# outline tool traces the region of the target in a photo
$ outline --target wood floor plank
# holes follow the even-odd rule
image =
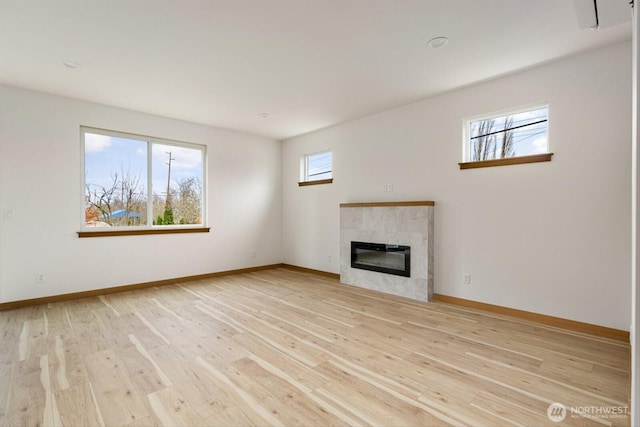
[[[423,405],[416,400],[402,399],[399,394],[394,393],[381,382],[334,363],[328,362],[319,367],[322,373],[333,380],[323,385],[324,396],[330,395],[332,401],[342,402],[342,406],[355,416],[362,418],[367,424],[383,426],[394,425],[447,425],[444,421],[438,418],[428,411],[421,409]]]
[[[280,268],[0,312],[0,426],[65,425],[125,426],[198,425],[227,426],[269,425],[356,426],[506,425],[629,426],[629,415],[607,416],[607,409],[628,410],[630,391],[630,348],[626,343],[469,308],[440,303],[424,303],[341,284],[336,279]],[[567,417],[557,425],[546,416],[550,403],[566,404]],[[597,420],[584,415],[585,410],[600,410]]]
[[[134,388],[120,358],[111,350],[105,350],[84,356],[88,373],[98,404],[106,425],[124,425],[137,419],[146,417],[149,415],[142,400],[142,396],[133,392]]]
[[[61,336],[70,334],[71,330],[69,323],[67,321],[66,313],[64,304],[47,304],[44,308],[43,316],[45,314],[47,321],[47,336]]]
[[[234,366],[245,378],[245,385],[250,384],[251,389],[260,387],[262,391],[272,402],[271,412],[286,425],[313,425],[321,418],[324,425],[339,425],[343,424],[340,419],[323,408],[307,396],[312,390],[293,379],[285,372],[260,359],[253,359],[245,358],[235,362]]]
[[[40,357],[33,357],[23,361],[19,361],[13,364],[5,420],[5,425],[10,426],[24,426],[43,425],[44,419],[46,392],[42,386],[41,377]]]
[[[129,334],[130,338],[134,346],[119,352],[118,355],[127,374],[131,382],[138,392],[144,395],[147,395],[172,385],[172,381],[160,367],[149,352],[133,334]],[[166,350],[165,346],[161,349]]]
[[[88,382],[77,385],[55,392],[56,399],[62,424],[66,426],[105,426],[104,420],[95,397]]]
[[[152,413],[159,422],[160,425],[167,426],[195,426],[204,425],[204,420],[186,400],[183,395],[172,386],[170,386],[147,395],[148,402]]]
[[[215,414],[206,419],[205,422],[207,426],[216,427],[244,427],[253,425],[250,419],[243,410],[236,406],[232,406],[215,412]]]
[[[286,372],[294,379],[309,388],[314,389],[320,386],[328,380],[311,367],[291,357],[252,334],[240,334],[232,337],[237,346],[250,349],[247,357],[251,358],[255,357],[263,359],[268,361],[275,366],[281,367],[286,366]]]
[[[557,358],[549,357],[535,372],[542,375],[596,394],[605,395],[610,397],[619,401],[625,401],[629,395],[619,388],[610,388],[611,374],[598,370],[594,370],[594,365],[582,362],[576,363],[572,363],[564,358]],[[630,379],[624,376],[621,380],[622,384]]]
[[[281,426],[286,425],[281,419],[282,415],[278,411],[279,407],[275,403],[273,397],[257,384],[253,383],[250,379],[240,373],[235,366],[219,363],[209,355],[206,360],[200,356],[196,358],[197,362],[201,365],[204,371],[224,387],[226,392],[251,421],[251,425],[262,425]],[[282,411],[286,417],[286,411]]]
[[[479,393],[470,403],[473,406],[492,414],[496,417],[504,420],[507,424],[524,426],[543,425],[549,421],[545,412],[541,410],[534,411],[530,409],[513,403],[505,399],[500,398],[493,394],[484,391]]]
[[[406,339],[413,337],[418,341],[422,341],[421,337],[427,334],[430,342],[439,342],[446,343],[447,348],[452,351],[463,352],[473,352],[509,364],[532,370],[539,369],[543,362],[542,358],[513,349],[503,343],[498,343],[486,341],[467,335],[463,335],[448,333],[441,330],[437,327],[433,327],[425,325],[419,325],[413,322],[401,326],[401,330],[406,330]],[[421,351],[419,347],[415,351]]]
[[[89,382],[85,364],[75,336],[55,336],[52,343],[53,347],[53,356],[49,358],[50,367],[52,382],[52,389],[57,391]]]
[[[77,338],[78,352],[83,355],[109,349],[112,344],[108,339],[110,336],[105,335],[104,324],[99,323],[94,311],[88,309],[87,298],[81,300],[69,301],[64,303],[67,309],[68,321],[71,326],[73,332],[73,336]]]
[[[166,348],[159,348],[149,349],[150,353],[158,365],[170,379],[174,387],[183,395],[185,399],[197,412],[204,419],[208,419],[234,406],[235,403],[215,379],[203,372],[202,368],[196,361],[197,356],[193,356],[191,352],[186,353],[176,347],[170,346]]]
[[[0,361],[0,426],[4,425],[3,420],[6,415],[8,398],[9,396],[9,391],[11,383],[11,377],[13,365],[10,361]]]

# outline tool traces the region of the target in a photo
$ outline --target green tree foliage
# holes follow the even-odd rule
[[[165,201],[165,203],[163,215],[163,224],[167,225],[171,225],[174,224],[174,216],[173,212],[172,201],[171,190],[170,190],[167,195]]]

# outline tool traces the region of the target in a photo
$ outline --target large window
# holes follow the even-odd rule
[[[332,181],[332,153],[330,150],[311,154],[303,156],[301,163],[301,178],[300,185],[305,185],[331,183]]]
[[[81,131],[84,173],[83,188],[83,230],[94,231],[132,229],[183,228],[204,226],[205,211],[205,171],[206,147],[202,146],[142,136],[82,127]]]
[[[523,163],[538,161],[545,161],[550,159],[548,136],[548,106],[544,105],[535,107],[511,111],[506,113],[483,116],[465,120],[463,151],[463,162],[459,165],[471,167],[494,166],[506,164]],[[473,166],[468,163],[479,163]]]

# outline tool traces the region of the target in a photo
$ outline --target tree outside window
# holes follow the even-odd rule
[[[478,120],[468,121],[468,161],[482,161],[540,154],[548,152],[548,106],[531,110],[516,112],[504,115],[484,118]]]

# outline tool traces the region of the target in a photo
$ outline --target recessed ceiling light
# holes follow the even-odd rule
[[[259,117],[260,117],[264,119],[268,118],[270,115],[270,113],[266,112],[262,112],[264,113],[259,113]]]
[[[68,68],[75,69],[82,67],[80,66],[82,65],[78,63],[73,61],[65,60],[66,61],[62,61],[62,65],[63,65]]]
[[[438,49],[443,47],[447,45],[449,40],[447,37],[446,37],[438,36],[440,37],[435,37],[431,39],[427,42],[427,45],[431,48]]]

